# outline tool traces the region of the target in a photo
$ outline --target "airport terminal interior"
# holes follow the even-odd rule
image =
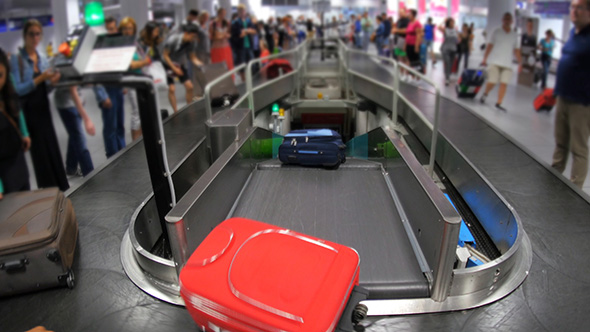
[[[568,331],[583,329],[590,323],[590,240],[590,180],[572,183],[574,156],[569,152],[563,173],[552,167],[556,145],[556,106],[538,107],[538,99],[557,84],[562,51],[582,15],[590,27],[590,4],[584,0],[156,0],[7,0],[0,3],[0,48],[8,54],[25,54],[27,38],[37,38],[36,50],[61,77],[48,92],[50,117],[69,186],[63,193],[72,203],[79,229],[72,266],[54,288],[36,284],[20,291],[14,287],[34,273],[44,273],[24,254],[0,246],[0,332],[55,331],[320,331],[304,324],[305,319],[241,295],[251,290],[236,289],[227,273],[229,286],[243,312],[188,292],[180,276],[201,243],[227,218],[247,218],[354,248],[360,258],[357,283],[369,292],[359,305],[367,311],[348,331]],[[302,166],[281,159],[281,146],[303,144],[285,136],[293,130],[332,129],[344,141],[346,158],[334,165]],[[77,91],[87,117],[79,126],[93,167],[65,168],[72,149],[71,130],[64,125],[60,89],[78,107],[69,91]],[[104,99],[99,104],[101,86],[109,98],[118,90],[125,145],[109,152]],[[492,42],[504,23],[515,40],[508,66],[494,74]],[[160,31],[159,59],[143,47],[144,32],[151,26]],[[35,161],[29,150],[25,155],[31,191],[40,189]],[[213,253],[204,266],[217,260],[232,243],[233,235]],[[258,311],[272,317],[265,322],[245,313]],[[12,68],[13,81],[22,82],[23,70]],[[345,299],[334,322],[345,321]],[[124,30],[130,16],[133,20],[133,39]],[[495,78],[499,83],[483,99],[484,91]],[[551,56],[544,47],[546,35],[551,35]],[[135,70],[132,64],[150,59],[143,69]],[[118,31],[111,33],[107,26],[113,17]],[[40,36],[29,36],[26,29],[39,29]],[[576,80],[589,87],[589,77]],[[41,23],[30,28],[31,17]],[[92,121],[95,135],[87,132]]]

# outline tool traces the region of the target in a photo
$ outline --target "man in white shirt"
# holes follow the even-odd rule
[[[518,70],[521,71],[522,69],[521,55],[516,32],[512,30],[513,17],[511,13],[507,12],[503,17],[502,27],[496,29],[492,34],[483,58],[482,66],[488,65],[488,82],[484,93],[480,100],[483,104],[487,96],[497,83],[500,83],[497,102],[495,106],[498,110],[507,111],[501,105],[506,92],[507,86],[512,76],[512,53],[516,56],[519,65]]]

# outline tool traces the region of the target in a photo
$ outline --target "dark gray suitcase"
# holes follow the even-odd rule
[[[226,106],[231,104],[239,98],[239,92],[236,87],[231,76],[230,76],[213,86],[210,93],[211,99],[211,105],[214,107]],[[225,62],[220,62],[201,66],[196,68],[195,76],[204,93],[206,85],[228,71]]]
[[[7,194],[0,202],[0,296],[5,296],[57,286],[74,287],[74,275],[71,269],[75,251],[78,232],[78,226],[73,208],[70,200],[63,195],[56,187],[29,192],[22,192]]]

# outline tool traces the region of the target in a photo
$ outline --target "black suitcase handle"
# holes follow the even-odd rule
[[[0,263],[0,270],[4,270],[8,273],[9,273],[26,269],[26,266],[29,262],[27,258],[23,258],[23,259],[14,260]]]

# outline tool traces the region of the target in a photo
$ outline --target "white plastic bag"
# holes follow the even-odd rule
[[[145,68],[145,73],[151,76],[153,79],[155,85],[158,89],[163,87],[167,87],[167,80],[166,71],[161,61],[155,61]]]

